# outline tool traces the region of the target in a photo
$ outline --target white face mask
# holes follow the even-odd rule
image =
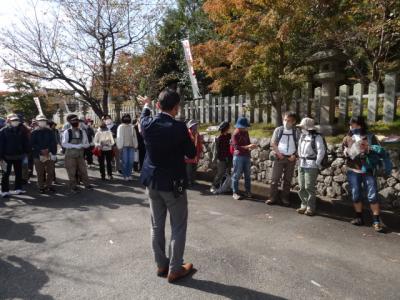
[[[47,126],[47,122],[45,121],[38,121],[38,126],[42,128],[43,128]]]
[[[290,124],[286,121],[284,121],[283,124],[285,129],[287,129],[287,130],[292,128],[292,125]]]
[[[18,121],[11,121],[10,124],[12,127],[16,127],[21,123]]]
[[[113,123],[111,119],[107,119],[106,121],[105,119],[105,124],[107,125],[111,125]]]

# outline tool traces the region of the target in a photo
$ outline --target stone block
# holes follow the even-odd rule
[[[395,178],[391,177],[392,178],[387,179],[387,184],[389,187],[393,187],[397,184],[397,180]]]
[[[334,189],[332,187],[328,187],[327,189],[326,187],[326,196],[330,198],[334,198],[336,194],[335,193]]]
[[[340,168],[345,162],[346,161],[342,158],[337,158],[332,162],[331,167],[336,168]]]
[[[325,177],[324,181],[325,185],[329,186],[330,185],[331,185],[333,178],[332,176],[328,176],[326,177]]]
[[[397,183],[394,187],[395,190],[400,191],[400,183]]]
[[[344,182],[348,179],[347,178],[344,174],[339,174],[341,175],[334,176],[333,179],[335,182],[343,183]]]
[[[321,171],[321,175],[328,176],[332,176],[333,174],[333,170],[330,166],[329,168],[327,168]]]
[[[270,138],[262,138],[261,140],[260,138],[259,145],[262,149],[266,149],[270,147],[271,138],[270,140]]]
[[[266,161],[269,157],[269,151],[265,150],[261,150],[263,151],[260,151],[259,156],[260,161]]]

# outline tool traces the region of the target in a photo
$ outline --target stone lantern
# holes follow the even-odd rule
[[[321,93],[319,99],[315,99],[320,102],[316,104],[317,116],[316,121],[319,125],[321,133],[326,134],[332,134],[334,129],[333,126],[335,118],[335,103],[336,87],[337,83],[343,80],[345,76],[340,72],[343,70],[346,59],[343,53],[335,50],[328,50],[317,52],[308,59],[308,62],[318,66],[318,73],[314,75],[314,80],[321,83]]]

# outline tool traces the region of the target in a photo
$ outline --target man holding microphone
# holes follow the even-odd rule
[[[162,111],[154,117],[151,116],[150,99],[142,99],[145,105],[141,117],[140,123],[146,149],[146,156],[140,178],[141,182],[146,186],[151,208],[152,236],[152,246],[158,270],[157,275],[161,277],[167,277],[169,284],[177,280],[190,274],[193,268],[191,263],[184,263],[183,257],[185,248],[188,212],[188,205],[186,189],[187,183],[185,164],[185,158],[195,158],[196,150],[187,130],[185,123],[175,120],[180,108],[180,95],[172,89],[166,88],[159,96],[157,107]],[[168,258],[165,249],[165,226],[167,211],[170,215],[171,233],[170,252]]]

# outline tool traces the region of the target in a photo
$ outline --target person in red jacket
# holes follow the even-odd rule
[[[193,186],[194,182],[195,184],[197,166],[203,149],[203,143],[201,135],[199,134],[197,129],[198,123],[194,120],[190,120],[187,124],[189,134],[196,148],[196,156],[192,159],[190,159],[186,158],[185,160],[187,173],[188,187]]]

